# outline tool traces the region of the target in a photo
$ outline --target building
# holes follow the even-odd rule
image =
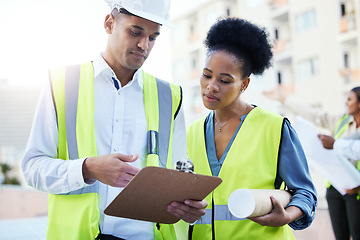
[[[40,90],[39,86],[30,86],[28,85],[24,86],[10,85],[4,79],[0,84],[0,163],[5,163],[11,166],[12,170],[10,172],[11,176],[17,178],[20,182],[24,182],[20,167],[21,162],[29,135],[36,106],[37,100],[39,96]]]
[[[199,82],[202,66],[205,60],[205,48],[203,43],[207,30],[219,18],[226,16],[237,16],[248,20],[266,28],[274,42],[274,55],[273,68],[265,72],[262,77],[253,77],[251,84],[245,95],[247,101],[284,114],[276,103],[270,103],[262,96],[261,91],[272,89],[280,83],[285,92],[308,104],[332,112],[339,112],[344,111],[344,103],[347,93],[351,88],[360,84],[360,34],[357,26],[360,26],[360,0],[319,1],[301,0],[203,0],[194,2],[193,7],[185,11],[173,20],[176,27],[172,35],[173,76],[174,82],[183,86],[184,90],[184,100],[188,123],[201,116],[205,115],[207,111],[203,108],[199,93],[200,91]]]
[[[171,45],[173,62],[173,78],[175,83],[182,85],[184,93],[184,102],[187,124],[208,113],[202,104],[199,81],[205,59],[206,50],[203,44],[208,29],[219,18],[226,16],[236,16],[250,21],[260,26],[265,27],[274,43],[274,51],[273,67],[265,72],[261,77],[251,76],[251,83],[244,95],[245,100],[249,103],[286,115],[291,121],[294,116],[281,107],[279,103],[269,100],[263,96],[262,92],[280,86],[284,93],[314,107],[318,107],[326,111],[337,113],[345,111],[345,101],[349,90],[356,86],[360,86],[360,0],[337,0],[333,1],[321,0],[316,1],[306,0],[200,0],[191,2],[190,7],[172,21],[176,27],[172,35]],[[324,180],[315,170],[310,169],[319,197],[318,211],[320,212],[313,225],[304,233],[298,233],[297,237],[304,239],[334,239],[332,233],[326,205]],[[330,236],[324,236],[325,231]]]

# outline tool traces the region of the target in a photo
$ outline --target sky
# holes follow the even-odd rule
[[[50,67],[60,66],[85,62],[93,59],[105,49],[107,37],[103,27],[104,20],[110,9],[103,0],[63,0],[59,1],[49,0],[1,0],[0,7],[0,79],[8,79],[10,85],[37,85],[47,81],[47,72]],[[166,27],[162,27],[161,34],[144,66],[145,71],[171,82],[170,47],[169,43],[171,30]],[[179,9],[179,5],[175,4],[172,9]]]

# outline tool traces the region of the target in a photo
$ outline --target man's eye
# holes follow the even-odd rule
[[[135,36],[141,35],[140,34],[140,32],[132,30],[131,33]]]

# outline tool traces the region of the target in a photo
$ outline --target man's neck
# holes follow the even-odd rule
[[[126,85],[132,80],[134,75],[137,70],[135,69],[126,69],[113,63],[112,62],[112,61],[106,58],[105,54],[103,54],[103,58],[108,65],[113,71],[115,74],[117,79],[119,80],[122,87]]]
[[[136,70],[132,70],[120,71],[116,69],[112,68],[117,78],[120,82],[122,87],[123,87],[129,83],[133,78],[134,74],[135,74]]]

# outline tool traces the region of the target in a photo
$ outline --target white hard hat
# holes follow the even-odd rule
[[[105,0],[111,8],[111,10],[115,8],[119,9],[122,8],[126,9],[130,13],[140,17],[157,23],[172,28],[173,26],[169,19],[170,4],[170,0]]]

